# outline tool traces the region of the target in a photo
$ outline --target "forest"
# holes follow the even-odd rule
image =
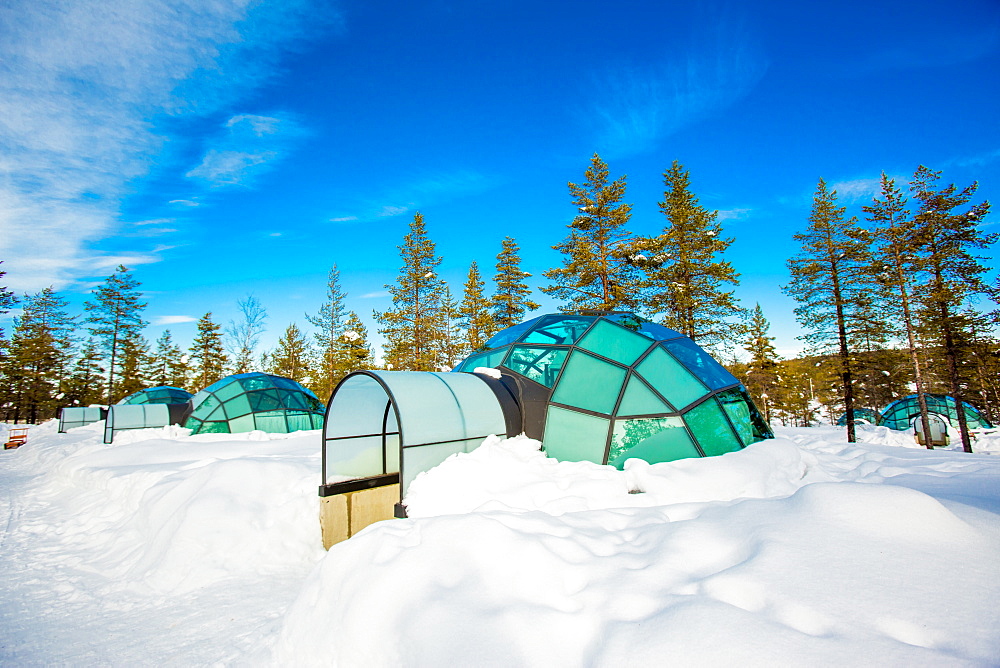
[[[562,263],[543,272],[539,290],[558,301],[562,311],[630,311],[681,332],[712,353],[743,381],[769,422],[803,427],[863,409],[882,410],[891,400],[916,392],[946,394],[977,406],[994,424],[1000,419],[1000,345],[995,334],[1000,284],[985,256],[998,237],[984,230],[990,203],[976,200],[977,185],[944,184],[941,172],[920,166],[903,186],[883,173],[878,193],[855,213],[839,203],[836,191],[819,179],[809,214],[795,238],[801,250],[786,261],[788,279],[781,289],[796,301],[795,317],[803,329],[804,355],[784,360],[776,354],[767,317],[759,305],[741,304],[734,294],[741,275],[725,258],[734,239],[726,236],[717,213],[702,206],[692,189],[689,173],[677,160],[663,172],[662,232],[646,237],[628,232],[632,206],[626,200],[627,177],[611,178],[609,166],[595,153],[580,182],[567,184],[575,214],[562,241],[554,244]],[[459,297],[437,273],[442,262],[420,212],[415,214],[399,247],[402,265],[395,283],[387,286],[393,306],[372,315],[386,343],[377,357],[362,319],[347,307],[336,263],[329,270],[325,300],[306,318],[310,331],[290,323],[272,350],[258,349],[267,324],[267,310],[252,294],[238,300],[239,318],[223,325],[204,313],[190,349],[182,350],[167,329],[152,343],[145,337],[147,300],[133,271],[122,265],[91,293],[81,313],[70,313],[67,299],[51,288],[19,296],[0,286],[0,315],[14,313],[8,333],[0,328],[0,420],[33,423],[57,416],[60,407],[113,403],[144,387],[167,385],[197,391],[230,374],[263,371],[296,379],[325,401],[343,376],[360,369],[447,371],[498,332],[537,310],[514,237],[503,238],[489,289],[479,264],[472,261]],[[853,441],[853,423],[848,422],[848,439]]]

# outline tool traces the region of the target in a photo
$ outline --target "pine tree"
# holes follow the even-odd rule
[[[155,349],[152,356],[151,372],[149,376],[150,382],[156,386],[170,386],[184,389],[188,386],[190,373],[190,369],[187,363],[187,357],[173,341],[170,330],[165,330],[157,340]]]
[[[508,236],[503,239],[501,252],[497,255],[496,274],[494,278],[496,292],[491,300],[494,323],[497,331],[519,324],[527,312],[537,309],[541,306],[530,299],[531,290],[523,280],[532,275],[520,269],[519,248],[514,238]]]
[[[261,336],[265,330],[265,324],[267,317],[266,311],[254,295],[250,294],[237,302],[241,317],[238,322],[231,320],[225,332],[225,338],[227,345],[227,350],[232,357],[234,373],[247,373],[254,370],[253,365],[255,353]]]
[[[194,364],[194,376],[193,383],[199,389],[203,389],[221,379],[226,375],[225,369],[228,362],[222,342],[221,326],[212,321],[210,311],[198,321],[197,326],[198,335],[194,340],[190,349],[190,357]]]
[[[354,311],[349,311],[341,338],[344,343],[344,349],[347,363],[344,370],[348,373],[371,368],[374,356],[368,341],[368,334],[367,329],[359,317]]]
[[[10,384],[10,395],[14,400],[14,422],[18,421],[23,415],[28,422],[35,423],[41,418],[55,414],[58,393],[72,349],[73,318],[66,313],[67,302],[49,287],[33,295],[25,295],[22,314],[15,320],[8,355],[4,360],[5,374]]]
[[[317,363],[313,375],[313,386],[318,397],[325,401],[329,398],[337,384],[349,371],[350,364],[347,344],[342,337],[345,331],[345,305],[346,293],[341,289],[338,266],[334,264],[329,273],[327,284],[326,301],[315,316],[306,315],[306,320],[316,328],[313,335],[316,343],[317,353]]]
[[[923,324],[942,347],[947,364],[950,393],[959,407],[965,394],[959,376],[961,352],[959,342],[976,323],[969,310],[964,308],[971,297],[990,292],[982,278],[987,269],[981,262],[985,259],[975,253],[987,248],[997,240],[998,234],[984,234],[980,227],[990,209],[988,201],[968,206],[978,188],[976,182],[960,190],[953,184],[939,187],[940,172],[919,166],[909,186],[918,207],[914,215],[915,233],[920,246],[921,265],[926,279],[921,287]],[[972,451],[964,409],[957,411],[963,449],[967,452]]]
[[[115,401],[119,401],[125,397],[149,386],[148,372],[150,365],[149,345],[143,336],[139,335],[125,340],[122,344],[122,353],[121,376],[115,394]]]
[[[307,340],[296,324],[292,323],[286,329],[283,335],[279,338],[277,346],[269,357],[270,366],[269,373],[289,378],[304,385],[311,385],[309,376],[311,351]]]
[[[481,277],[477,262],[473,261],[470,265],[467,280],[464,286],[463,297],[457,311],[459,323],[464,330],[464,344],[462,354],[467,355],[480,349],[485,343],[497,330],[497,326],[490,308],[490,301],[483,295],[484,283]]]
[[[609,171],[607,166],[595,152],[585,173],[585,181],[581,186],[571,182],[567,185],[579,212],[569,225],[570,233],[563,242],[552,247],[564,254],[563,266],[545,271],[543,275],[555,284],[540,289],[545,293],[568,302],[559,309],[568,312],[583,310],[612,311],[633,308],[637,302],[639,282],[636,268],[631,258],[635,255],[635,241],[626,229],[631,216],[631,205],[622,202],[626,188],[626,176],[609,182]]]
[[[454,367],[463,355],[465,345],[460,328],[458,308],[448,286],[444,284],[437,324],[435,328],[435,336],[437,355],[435,366],[435,371],[449,371]]]
[[[847,436],[849,442],[855,442],[853,380],[851,344],[856,322],[866,317],[857,296],[871,291],[870,262],[867,233],[859,227],[855,218],[845,219],[846,208],[837,205],[836,192],[828,190],[824,179],[819,179],[807,230],[793,237],[803,245],[801,253],[787,262],[792,281],[783,290],[801,304],[794,310],[798,321],[809,333],[802,338],[821,349],[834,345],[837,351],[843,404],[847,417]]]
[[[436,274],[442,259],[436,255],[435,244],[427,235],[422,215],[418,211],[410,225],[410,230],[399,249],[403,263],[396,285],[386,285],[393,299],[393,306],[389,311],[373,314],[382,327],[379,331],[386,340],[384,357],[388,368],[399,370],[434,371],[438,367],[439,335],[436,329],[441,319],[440,315],[444,284]]]
[[[779,359],[773,344],[774,337],[769,336],[769,323],[764,316],[761,306],[758,302],[753,311],[746,329],[747,336],[743,347],[750,355],[745,374],[747,388],[755,399],[759,400],[763,409],[765,421],[770,422],[770,405],[775,399],[778,386]]]
[[[916,239],[914,223],[906,208],[907,201],[892,179],[883,172],[880,181],[882,199],[874,198],[872,204],[862,208],[872,226],[872,235],[875,241],[873,272],[885,292],[880,296],[883,303],[898,311],[890,317],[890,321],[899,322],[907,340],[907,350],[912,367],[922,426],[924,435],[931,433],[925,393],[925,382],[917,344],[917,329],[912,306],[913,280],[918,270],[918,243]],[[927,448],[933,447],[928,438]]]
[[[84,302],[90,334],[100,341],[108,356],[108,376],[106,397],[109,404],[113,402],[114,390],[118,360],[123,342],[139,335],[147,323],[142,319],[141,315],[147,304],[140,301],[142,295],[138,290],[140,284],[129,272],[125,266],[120,265],[117,269],[94,293],[94,302]]]
[[[739,306],[732,290],[725,290],[724,286],[737,287],[739,276],[728,262],[720,259],[734,240],[723,236],[717,212],[705,209],[691,191],[689,174],[677,160],[664,174],[664,201],[659,202],[659,207],[667,222],[660,236],[642,240],[641,244],[653,258],[642,263],[647,275],[646,285],[648,292],[645,302],[650,313],[663,315],[661,322],[709,348],[734,337],[739,331],[738,318],[745,316],[745,310]]]
[[[63,403],[68,406],[87,406],[102,402],[102,377],[106,370],[101,366],[102,356],[96,340],[89,338],[83,344],[77,360],[63,386]]]

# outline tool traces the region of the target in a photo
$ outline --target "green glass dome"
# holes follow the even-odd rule
[[[194,433],[238,433],[259,430],[271,433],[288,433],[293,431],[319,429],[323,425],[324,407],[313,393],[293,380],[265,373],[254,372],[227,376],[199,392],[191,399],[192,410],[184,425]]]
[[[627,312],[596,315],[545,315],[506,329],[493,336],[484,347],[455,367],[455,372],[473,372],[478,368],[495,368],[517,385],[526,435],[541,440],[548,455],[560,460],[589,461],[621,467],[627,458],[639,458],[652,463],[723,454],[774,436],[741,383],[688,337]]]
[[[919,419],[920,409],[917,395],[913,394],[902,398],[892,403],[881,412],[881,424],[895,430],[906,430],[913,426],[913,419]],[[955,429],[959,428],[957,407],[954,397],[938,394],[924,394],[929,413],[940,415]],[[991,423],[973,406],[966,402],[962,402],[968,428],[972,429],[992,427]]]
[[[194,396],[189,392],[180,388],[168,386],[158,386],[141,390],[127,396],[117,403],[122,405],[147,404],[182,404],[186,403]]]

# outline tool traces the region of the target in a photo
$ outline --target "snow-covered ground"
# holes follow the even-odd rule
[[[318,529],[319,433],[188,436],[180,427],[120,433],[113,445],[102,444],[102,422],[59,435],[52,421],[32,429],[27,446],[0,454],[0,665],[634,666],[639,665],[1000,665],[1000,456],[915,448],[912,437],[876,426],[858,429],[863,443],[847,444],[840,428],[779,429],[777,438],[722,457],[654,465],[634,460],[624,470],[546,459],[529,439],[490,440],[475,452],[455,457],[413,482],[407,502],[411,519],[379,523],[324,553]],[[979,438],[976,450],[1000,455],[1000,435]]]

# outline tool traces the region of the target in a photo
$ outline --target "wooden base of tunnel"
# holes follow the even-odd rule
[[[320,523],[324,548],[328,549],[333,545],[348,539],[369,525],[379,521],[393,519],[394,515],[394,507],[400,496],[400,485],[398,483],[320,497]]]

